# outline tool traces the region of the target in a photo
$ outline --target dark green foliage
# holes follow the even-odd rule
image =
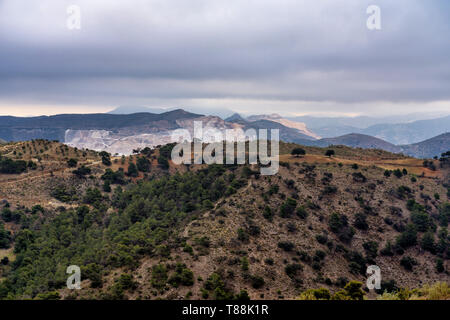
[[[335,213],[333,213],[330,217],[329,222],[329,226],[332,232],[338,235],[339,239],[344,242],[350,242],[354,234],[354,230],[348,225],[348,221],[346,216],[341,214]]]
[[[404,198],[409,196],[410,194],[411,196],[412,191],[409,187],[402,185],[397,188],[397,194],[400,199],[404,199]]]
[[[263,213],[263,217],[268,220],[271,221],[272,221],[273,217],[273,213],[270,207],[269,206],[265,206]]]
[[[297,201],[291,198],[287,198],[287,200],[281,205],[280,210],[280,216],[284,218],[288,218],[292,216],[293,212],[294,212],[297,205]]]
[[[144,157],[138,157],[136,164],[137,165],[137,169],[142,172],[149,172],[150,170],[150,163],[148,159]]]
[[[411,271],[416,264],[417,266],[417,261],[413,258],[409,256],[405,256],[401,258],[400,265],[404,267],[406,270]]]
[[[322,191],[323,196],[324,195],[328,195],[335,194],[337,191],[338,190],[336,186],[328,185],[327,186],[326,185]]]
[[[218,273],[214,273],[209,277],[208,278],[206,282],[205,281],[204,289],[210,292],[213,292],[213,298],[216,300],[231,300],[234,296],[231,291],[227,288],[226,287],[221,277]]]
[[[333,299],[338,300],[363,300],[364,298],[364,292],[362,289],[362,285],[364,285],[360,282],[354,281],[350,281],[344,288],[343,290],[337,292],[333,297]]]
[[[7,174],[19,174],[25,172],[27,169],[27,162],[22,160],[14,160],[4,157],[0,156],[0,173]]]
[[[110,154],[105,151],[103,151],[99,153],[100,157],[101,155],[102,163],[107,166],[111,166],[112,162],[111,164]]]
[[[279,192],[279,186],[277,185],[271,185],[271,186],[268,192],[270,196],[271,195],[276,194]]]
[[[299,206],[296,211],[297,216],[302,219],[303,219],[303,220],[307,218],[308,214],[308,213],[304,207],[305,206]]]
[[[360,172],[356,172],[352,174],[353,178],[353,179],[355,182],[359,182],[363,183],[367,181],[367,178]]]
[[[112,191],[110,184],[110,182],[109,181],[105,181],[103,185],[103,191],[108,193]]]
[[[367,215],[366,215],[362,213],[357,213],[355,216],[354,226],[359,229],[362,230],[368,230],[369,226],[367,222]]]
[[[127,176],[134,177],[138,177],[138,174],[139,176],[138,170],[136,166],[133,162],[130,162],[128,168],[127,172]]]
[[[64,185],[60,185],[56,187],[51,191],[51,196],[58,200],[62,202],[70,202],[77,199],[76,194],[76,192],[74,188],[70,188]]]
[[[81,271],[82,277],[90,280],[91,282],[91,287],[94,288],[102,287],[103,282],[102,279],[102,267],[96,263],[92,263],[82,267]]]
[[[305,155],[306,153],[306,151],[304,149],[300,148],[296,148],[291,151],[291,155],[297,156],[297,157],[301,155]]]
[[[160,154],[158,158],[157,159],[159,165],[162,169],[166,170],[169,168],[169,164],[168,160],[170,159],[172,150],[175,145],[176,144],[169,144],[160,148]]]
[[[237,231],[237,236],[238,240],[242,241],[243,242],[247,242],[249,240],[249,236],[247,232],[242,228],[239,228]]]
[[[64,289],[67,278],[66,267],[72,264],[83,266],[93,263],[100,266],[101,273],[124,267],[135,268],[144,256],[170,254],[169,249],[177,244],[171,235],[189,216],[183,209],[186,203],[201,205],[205,199],[214,203],[223,196],[226,185],[223,175],[225,171],[224,166],[212,166],[198,171],[166,176],[137,184],[130,184],[126,191],[118,187],[112,196],[112,211],[106,215],[107,205],[103,205],[107,200],[100,200],[101,193],[92,190],[87,198],[88,202],[96,201],[99,205],[91,209],[84,207],[62,211],[55,215],[51,212],[41,215],[30,215],[36,221],[27,228],[20,229],[16,234],[14,251],[17,257],[14,263],[14,268],[1,276],[7,279],[1,282],[0,291],[19,297],[26,295],[34,298],[38,293]],[[167,282],[168,275],[155,270],[153,284],[164,287]],[[122,297],[121,286],[113,285],[109,291],[110,298]],[[209,246],[210,241],[206,237],[199,240],[200,245]]]
[[[98,202],[103,200],[103,197],[99,189],[95,188],[88,188],[83,199],[83,202],[87,204],[94,204]]]
[[[122,185],[125,184],[124,170],[118,170],[115,172],[109,168],[108,167],[105,171],[105,173],[100,178],[106,182],[108,182],[111,184],[118,184]]]
[[[431,232],[426,232],[422,238],[421,243],[422,250],[423,249],[432,253],[436,252],[435,251],[435,243],[434,234]]]
[[[393,172],[394,176],[398,177],[396,178],[401,178],[403,175],[402,171],[398,170],[400,169],[395,169]]]
[[[162,289],[166,284],[168,279],[167,273],[167,269],[164,265],[160,264],[152,266],[152,275],[151,282],[152,286],[158,289]]]
[[[286,265],[285,269],[285,273],[291,278],[295,278],[297,276],[298,272],[303,270],[303,269],[302,265],[295,263],[294,264],[290,264]]]
[[[0,222],[0,249],[6,249],[10,247],[11,240],[12,240],[10,231],[4,229],[4,227],[3,223]]]
[[[441,206],[439,208],[439,216],[438,218],[440,226],[444,227],[448,226],[448,224],[450,220],[450,203],[448,202],[441,204]]]
[[[72,168],[76,167],[78,163],[77,159],[74,159],[72,158],[68,160],[67,163],[68,167]]]
[[[365,259],[359,252],[355,251],[349,251],[351,252],[347,252],[344,256],[347,260],[349,263],[349,268],[351,273],[364,275],[366,271],[366,261]]]
[[[374,262],[376,257],[377,257],[378,251],[378,243],[374,241],[363,242],[363,247],[366,253],[366,260],[367,260],[372,263]]]
[[[91,169],[83,165],[77,169],[71,172],[75,175],[80,178],[82,178],[89,174],[91,174]]]
[[[175,273],[170,277],[168,281],[172,286],[177,287],[181,285],[186,286],[192,286],[194,283],[194,275],[192,271],[188,268],[187,268],[185,264],[178,263],[175,268]]]
[[[327,236],[323,234],[318,234],[320,235],[316,235],[316,239],[320,244],[324,244],[328,241],[328,237]]]
[[[247,291],[245,290],[241,290],[239,294],[237,295],[236,296],[236,300],[242,301],[246,301],[250,300],[250,298]]]
[[[442,259],[441,258],[437,258],[436,261],[436,271],[439,273],[441,273],[445,271],[444,263]]]
[[[413,224],[408,224],[405,231],[399,236],[397,237],[396,241],[396,245],[404,249],[406,249],[417,244],[417,233],[416,228]]]
[[[326,149],[325,156],[332,157],[334,154],[335,156],[335,151],[331,149],[327,150]]]
[[[282,242],[278,242],[278,247],[288,252],[293,250],[294,246],[294,244],[292,242],[288,241],[280,241]]]
[[[264,279],[260,276],[253,275],[252,277],[251,275],[251,283],[253,288],[258,289],[262,288],[263,287],[265,283]]]
[[[383,249],[380,250],[380,254],[384,256],[393,256],[394,254],[392,247],[392,245],[390,241],[388,241]]]
[[[411,212],[411,219],[413,223],[416,227],[418,231],[423,232],[427,231],[429,227],[433,226],[432,225],[432,222],[424,207],[416,202],[414,201],[416,200],[412,199],[407,201],[407,207]]]

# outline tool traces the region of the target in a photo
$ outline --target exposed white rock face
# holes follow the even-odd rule
[[[106,151],[112,154],[127,155],[132,153],[134,149],[149,147],[151,148],[156,146],[178,141],[172,140],[172,134],[174,130],[161,130],[154,132],[155,128],[151,129],[151,134],[147,128],[143,133],[141,128],[127,127],[117,131],[99,130],[67,130],[65,133],[65,142],[67,145],[81,149],[89,149],[99,151]],[[211,116],[197,118],[176,120],[179,129],[185,129],[190,133],[191,141],[194,136],[194,121],[201,122],[203,131],[203,142],[217,142],[217,133],[221,136],[220,140],[226,140],[226,130],[231,134],[230,138],[235,139],[239,141],[256,139],[256,136],[245,137],[239,134],[242,125],[227,122],[217,117]]]
[[[147,133],[125,136],[121,136],[110,131],[100,130],[67,130],[65,136],[65,143],[70,146],[82,149],[84,148],[99,151],[106,151],[112,154],[127,155],[132,153],[133,149],[149,147],[166,144],[171,142],[171,131],[164,131],[156,133]]]

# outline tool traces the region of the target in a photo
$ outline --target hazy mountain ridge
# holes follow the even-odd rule
[[[311,146],[326,147],[330,145],[344,145],[356,148],[369,148],[382,149],[390,152],[403,153],[411,156],[429,158],[450,150],[450,144],[447,133],[438,135],[422,142],[411,144],[394,144],[391,140],[402,140],[398,137],[407,134],[417,140],[421,135],[427,137],[433,132],[439,132],[450,125],[450,117],[412,122],[405,124],[394,124],[376,125],[360,131],[383,132],[401,132],[388,140],[372,135],[355,132],[330,138],[315,139],[316,135],[303,123],[292,121],[277,114],[265,115],[256,115],[245,118],[239,114],[235,114],[225,119],[215,116],[206,116],[199,114],[191,113],[181,109],[177,109],[159,114],[153,113],[118,114],[66,114],[25,118],[6,116],[0,118],[0,139],[7,141],[19,141],[37,139],[59,140],[77,148],[86,148],[100,151],[105,150],[112,153],[129,154],[134,148],[161,145],[171,142],[171,134],[175,129],[185,128],[193,135],[193,121],[201,121],[206,129],[216,129],[223,130],[240,128],[244,130],[251,129],[278,129],[280,140]],[[434,127],[434,131],[427,129],[430,125]],[[412,129],[415,134],[409,134]]]
[[[386,118],[356,117],[343,118],[341,117],[336,118],[304,117],[288,118],[294,120],[303,122],[316,134],[325,138],[330,138],[344,135],[352,133],[356,133],[368,135],[382,139],[393,144],[400,145],[416,143],[450,131],[450,116],[445,116],[437,118],[421,120],[408,121],[409,118],[414,119],[413,115],[407,116],[403,120],[398,117]]]

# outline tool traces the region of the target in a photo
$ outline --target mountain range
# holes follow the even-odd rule
[[[327,147],[331,145],[344,145],[356,148],[377,149],[424,158],[437,156],[450,149],[450,116],[435,119],[421,120],[408,123],[393,123],[375,124],[365,128],[354,127],[351,119],[337,118],[332,125],[332,118],[323,118],[322,125],[329,125],[328,129],[316,129],[320,122],[312,117],[285,118],[277,114],[243,116],[236,113],[224,119],[215,115],[204,115],[177,109],[160,113],[143,112],[127,114],[120,113],[130,109],[125,107],[110,113],[94,114],[64,114],[51,116],[25,117],[0,116],[0,139],[7,141],[18,141],[36,139],[58,140],[74,147],[108,151],[112,153],[129,154],[135,149],[148,146],[153,147],[171,142],[171,134],[174,130],[182,128],[193,133],[193,121],[202,121],[204,129],[243,129],[278,129],[281,140],[309,146]],[[321,138],[320,133],[340,132],[337,136]],[[361,126],[371,123],[373,119],[361,116]],[[154,109],[160,111],[165,109]]]

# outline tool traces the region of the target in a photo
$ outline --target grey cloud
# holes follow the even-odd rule
[[[0,55],[0,100],[21,100],[60,103],[86,103],[115,104],[135,101],[144,102],[148,99],[244,99],[317,101],[333,101],[337,103],[368,103],[376,101],[407,102],[420,102],[450,100],[450,43],[448,39],[450,23],[445,14],[450,9],[447,1],[381,0],[375,1],[382,9],[382,31],[368,31],[365,26],[366,19],[365,8],[374,1],[350,0],[346,1],[324,0],[315,1],[273,0],[246,1],[242,0],[216,1],[196,0],[110,1],[42,1],[5,0],[0,5],[0,36],[2,48]],[[65,27],[65,9],[68,4],[79,4],[82,10],[82,31],[68,31]]]

